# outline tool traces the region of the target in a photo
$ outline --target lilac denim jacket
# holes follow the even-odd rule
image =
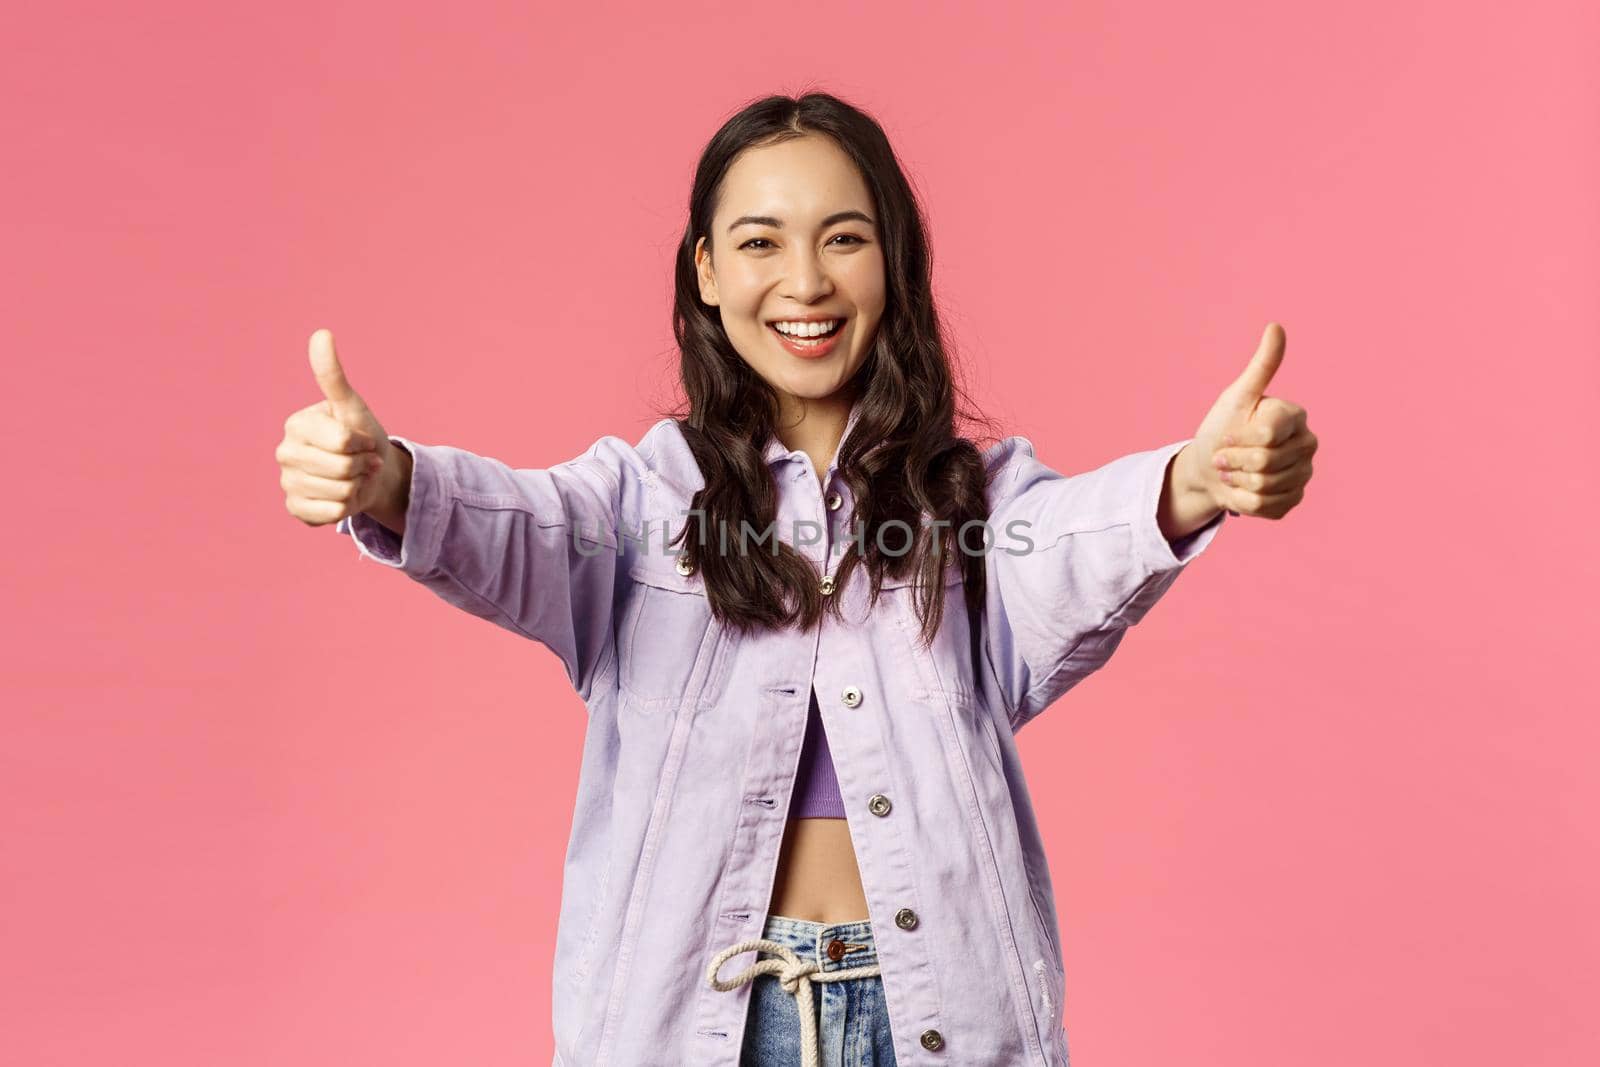
[[[890,582],[868,616],[863,571],[838,590],[848,621],[825,616],[819,628],[739,636],[713,620],[700,576],[663,547],[689,518],[690,499],[704,479],[675,422],[661,419],[634,445],[608,434],[578,457],[545,469],[519,469],[455,448],[394,438],[415,460],[403,539],[363,514],[339,523],[364,556],[400,570],[455,606],[543,644],[561,659],[588,715],[556,937],[552,1009],[557,1067],[737,1067],[751,984],[720,992],[709,985],[707,965],[719,949],[762,934],[814,686],[818,695],[873,925],[897,1061],[902,1067],[1067,1066],[1062,963],[1052,884],[1014,733],[1110,658],[1120,641],[1219,531],[1224,515],[1174,544],[1163,538],[1155,516],[1167,466],[1185,439],[1068,478],[1037,461],[1027,439],[1013,435],[989,449],[991,525],[998,548],[985,555],[988,590],[979,634],[971,636],[957,566],[946,568],[944,623],[930,651],[917,644],[913,586]],[[764,451],[778,491],[778,534],[831,576],[852,531],[850,490],[830,467],[820,482],[807,455],[771,438]],[[754,951],[727,961],[724,980],[756,961]],[[1020,518],[1032,547],[1004,534]]]

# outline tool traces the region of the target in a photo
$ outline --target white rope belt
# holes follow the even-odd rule
[[[817,1026],[812,988],[812,982],[839,981],[880,975],[880,967],[876,964],[838,971],[821,971],[821,964],[814,960],[802,960],[788,946],[765,939],[752,939],[737,943],[719,952],[708,969],[708,981],[715,991],[730,991],[764,973],[776,975],[781,987],[797,999],[802,1033],[802,1067],[819,1067]],[[723,963],[732,957],[751,950],[768,952],[783,958],[760,960],[732,980],[721,980],[716,976]]]

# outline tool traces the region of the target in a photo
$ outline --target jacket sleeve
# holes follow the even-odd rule
[[[611,615],[619,564],[617,546],[622,481],[638,458],[630,446],[617,437],[603,437],[581,456],[545,469],[514,469],[501,462],[449,446],[421,444],[391,435],[413,458],[409,500],[403,538],[363,513],[340,521],[335,529],[353,538],[360,555],[399,570],[455,606],[549,647],[561,660],[574,687],[586,700],[597,672],[613,654]]]
[[[990,524],[996,540],[986,559],[986,652],[1014,732],[1109,659],[1129,627],[1135,625],[1173,583],[1184,567],[1204,551],[1221,527],[1225,513],[1171,544],[1160,531],[1156,515],[1168,465],[1189,439],[1118,458],[1095,470],[1068,477],[1037,461],[1027,438],[1009,437],[996,446],[990,457]]]

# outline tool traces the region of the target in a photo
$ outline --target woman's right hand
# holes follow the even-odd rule
[[[282,471],[280,479],[288,512],[313,527],[364,513],[403,536],[411,473],[411,454],[391,441],[374,415],[348,383],[338,359],[330,332],[322,328],[311,335],[309,350],[311,365],[324,399],[292,413],[284,423],[284,436],[275,453]]]

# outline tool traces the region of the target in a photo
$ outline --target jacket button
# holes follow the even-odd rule
[[[677,557],[676,564],[676,569],[679,574],[687,577],[693,573],[695,568],[688,558],[687,554],[681,554]]]
[[[823,596],[831,595],[835,588],[835,578],[830,574],[826,574],[822,576],[820,583],[820,590]]]
[[[842,505],[842,495],[836,491],[830,491],[825,498],[826,508],[831,511],[838,510]]]
[[[869,798],[868,805],[870,812],[877,816],[886,816],[890,811],[892,806],[890,800],[884,794],[875,794]]]
[[[855,686],[848,686],[843,690],[841,695],[842,703],[848,707],[856,707],[861,703],[862,697],[861,690]]]
[[[920,1036],[920,1043],[926,1049],[934,1051],[942,1049],[944,1041],[940,1032],[936,1029],[929,1029],[922,1032]]]
[[[895,915],[895,922],[901,929],[910,930],[916,927],[918,923],[918,918],[916,914],[912,909],[906,908],[902,908]]]

